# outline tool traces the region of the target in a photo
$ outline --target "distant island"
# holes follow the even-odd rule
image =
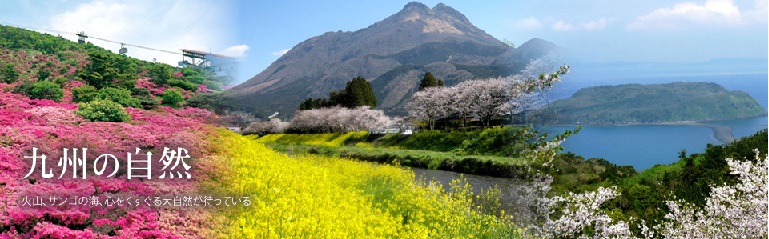
[[[543,124],[554,125],[622,125],[645,124],[668,124],[674,122],[680,123],[757,117],[767,115],[766,111],[755,98],[742,91],[730,91],[715,83],[695,82],[675,82],[676,83],[642,85],[638,84],[630,84],[614,86],[602,86],[585,88],[578,91],[570,98],[555,101],[548,107],[544,107],[530,114],[529,119]]]

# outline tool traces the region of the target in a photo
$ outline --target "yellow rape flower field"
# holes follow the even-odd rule
[[[301,144],[305,145],[326,146],[343,146],[347,140],[358,140],[365,139],[368,133],[364,131],[360,132],[354,132],[342,134],[338,133],[314,134],[268,134],[256,139],[257,142],[273,142],[285,144],[293,144],[297,145]]]
[[[218,166],[205,181],[203,187],[215,193],[232,196],[248,196],[252,202],[251,206],[223,207],[217,208],[218,219],[210,225],[214,234],[223,237],[252,238],[520,238],[521,230],[516,228],[502,216],[483,214],[472,202],[471,189],[466,185],[446,193],[439,184],[414,180],[414,172],[392,166],[380,165],[348,159],[313,156],[290,157],[272,150],[253,140],[222,129],[213,140],[219,147],[218,156],[210,157],[205,164],[209,167]]]

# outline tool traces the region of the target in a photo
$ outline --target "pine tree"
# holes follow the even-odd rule
[[[346,102],[342,105],[351,108],[361,106],[366,106],[375,107],[377,102],[370,84],[365,78],[360,77],[356,77],[346,84],[347,86],[344,91]]]
[[[439,86],[444,86],[443,81],[438,79],[433,76],[431,72],[427,71],[429,72],[426,72],[423,78],[420,83],[419,87],[419,91],[420,91],[428,87]]]
[[[328,98],[316,98],[318,99],[308,98],[300,103],[299,110],[308,110],[336,106],[342,106],[348,108],[353,108],[361,106],[369,106],[372,108],[376,106],[377,102],[370,84],[365,78],[357,77],[348,82],[344,90],[330,92]]]

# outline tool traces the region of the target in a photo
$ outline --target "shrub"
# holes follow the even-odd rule
[[[60,101],[63,96],[63,92],[59,85],[53,82],[47,81],[39,81],[41,82],[36,82],[31,85],[27,92],[27,96],[34,99],[48,99],[56,101]]]
[[[68,80],[66,79],[68,78],[61,77],[58,77],[52,81],[57,84],[61,88],[63,88]]]
[[[223,97],[221,93],[198,93],[191,96],[187,101],[187,106],[199,108],[208,110],[214,112],[221,113],[231,104],[228,104],[227,100]]]
[[[203,85],[207,85],[205,86],[209,88],[207,89],[216,90],[222,90],[222,83],[215,81],[210,80],[206,80],[202,82]]]
[[[14,69],[14,64],[12,63],[7,63],[2,71],[2,75],[5,83],[12,83],[17,81],[19,76],[19,72]]]
[[[178,107],[180,103],[184,102],[184,97],[182,93],[177,90],[171,89],[164,91],[162,95],[163,105],[171,106],[174,107]]]
[[[26,95],[29,90],[32,86],[33,82],[27,81],[22,81],[21,84],[18,85],[13,88],[12,93],[17,94]]]
[[[167,81],[169,86],[173,86],[178,87],[185,90],[194,91],[198,89],[199,84],[197,84],[187,81],[179,79],[171,79]]]
[[[73,97],[73,101],[76,102],[89,102],[96,98],[97,94],[96,95],[97,91],[95,87],[88,85],[82,85],[84,86],[75,87],[71,89],[71,90]]]
[[[131,97],[131,91],[124,89],[120,89],[111,87],[107,87],[98,91],[97,96],[98,99],[107,100],[118,103],[125,107],[132,107],[137,108],[141,107],[140,101],[135,98]]]
[[[78,103],[78,110],[74,111],[77,114],[88,120],[95,122],[124,122],[129,121],[131,117],[120,104],[107,100],[96,100],[85,103]]]

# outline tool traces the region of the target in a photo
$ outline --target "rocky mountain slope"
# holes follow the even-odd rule
[[[542,39],[534,39],[516,48],[507,45],[476,27],[460,12],[441,3],[432,8],[420,3],[411,2],[397,13],[366,28],[351,32],[329,32],[306,40],[298,44],[263,71],[247,81],[233,88],[229,96],[236,108],[265,116],[277,111],[284,115],[291,115],[305,97],[325,97],[330,91],[344,88],[345,83],[358,76],[363,77],[371,82],[379,103],[378,108],[397,114],[403,113],[403,104],[416,89],[419,81],[427,70],[450,85],[473,78],[510,74],[519,71],[530,59],[539,57],[558,47]]]

